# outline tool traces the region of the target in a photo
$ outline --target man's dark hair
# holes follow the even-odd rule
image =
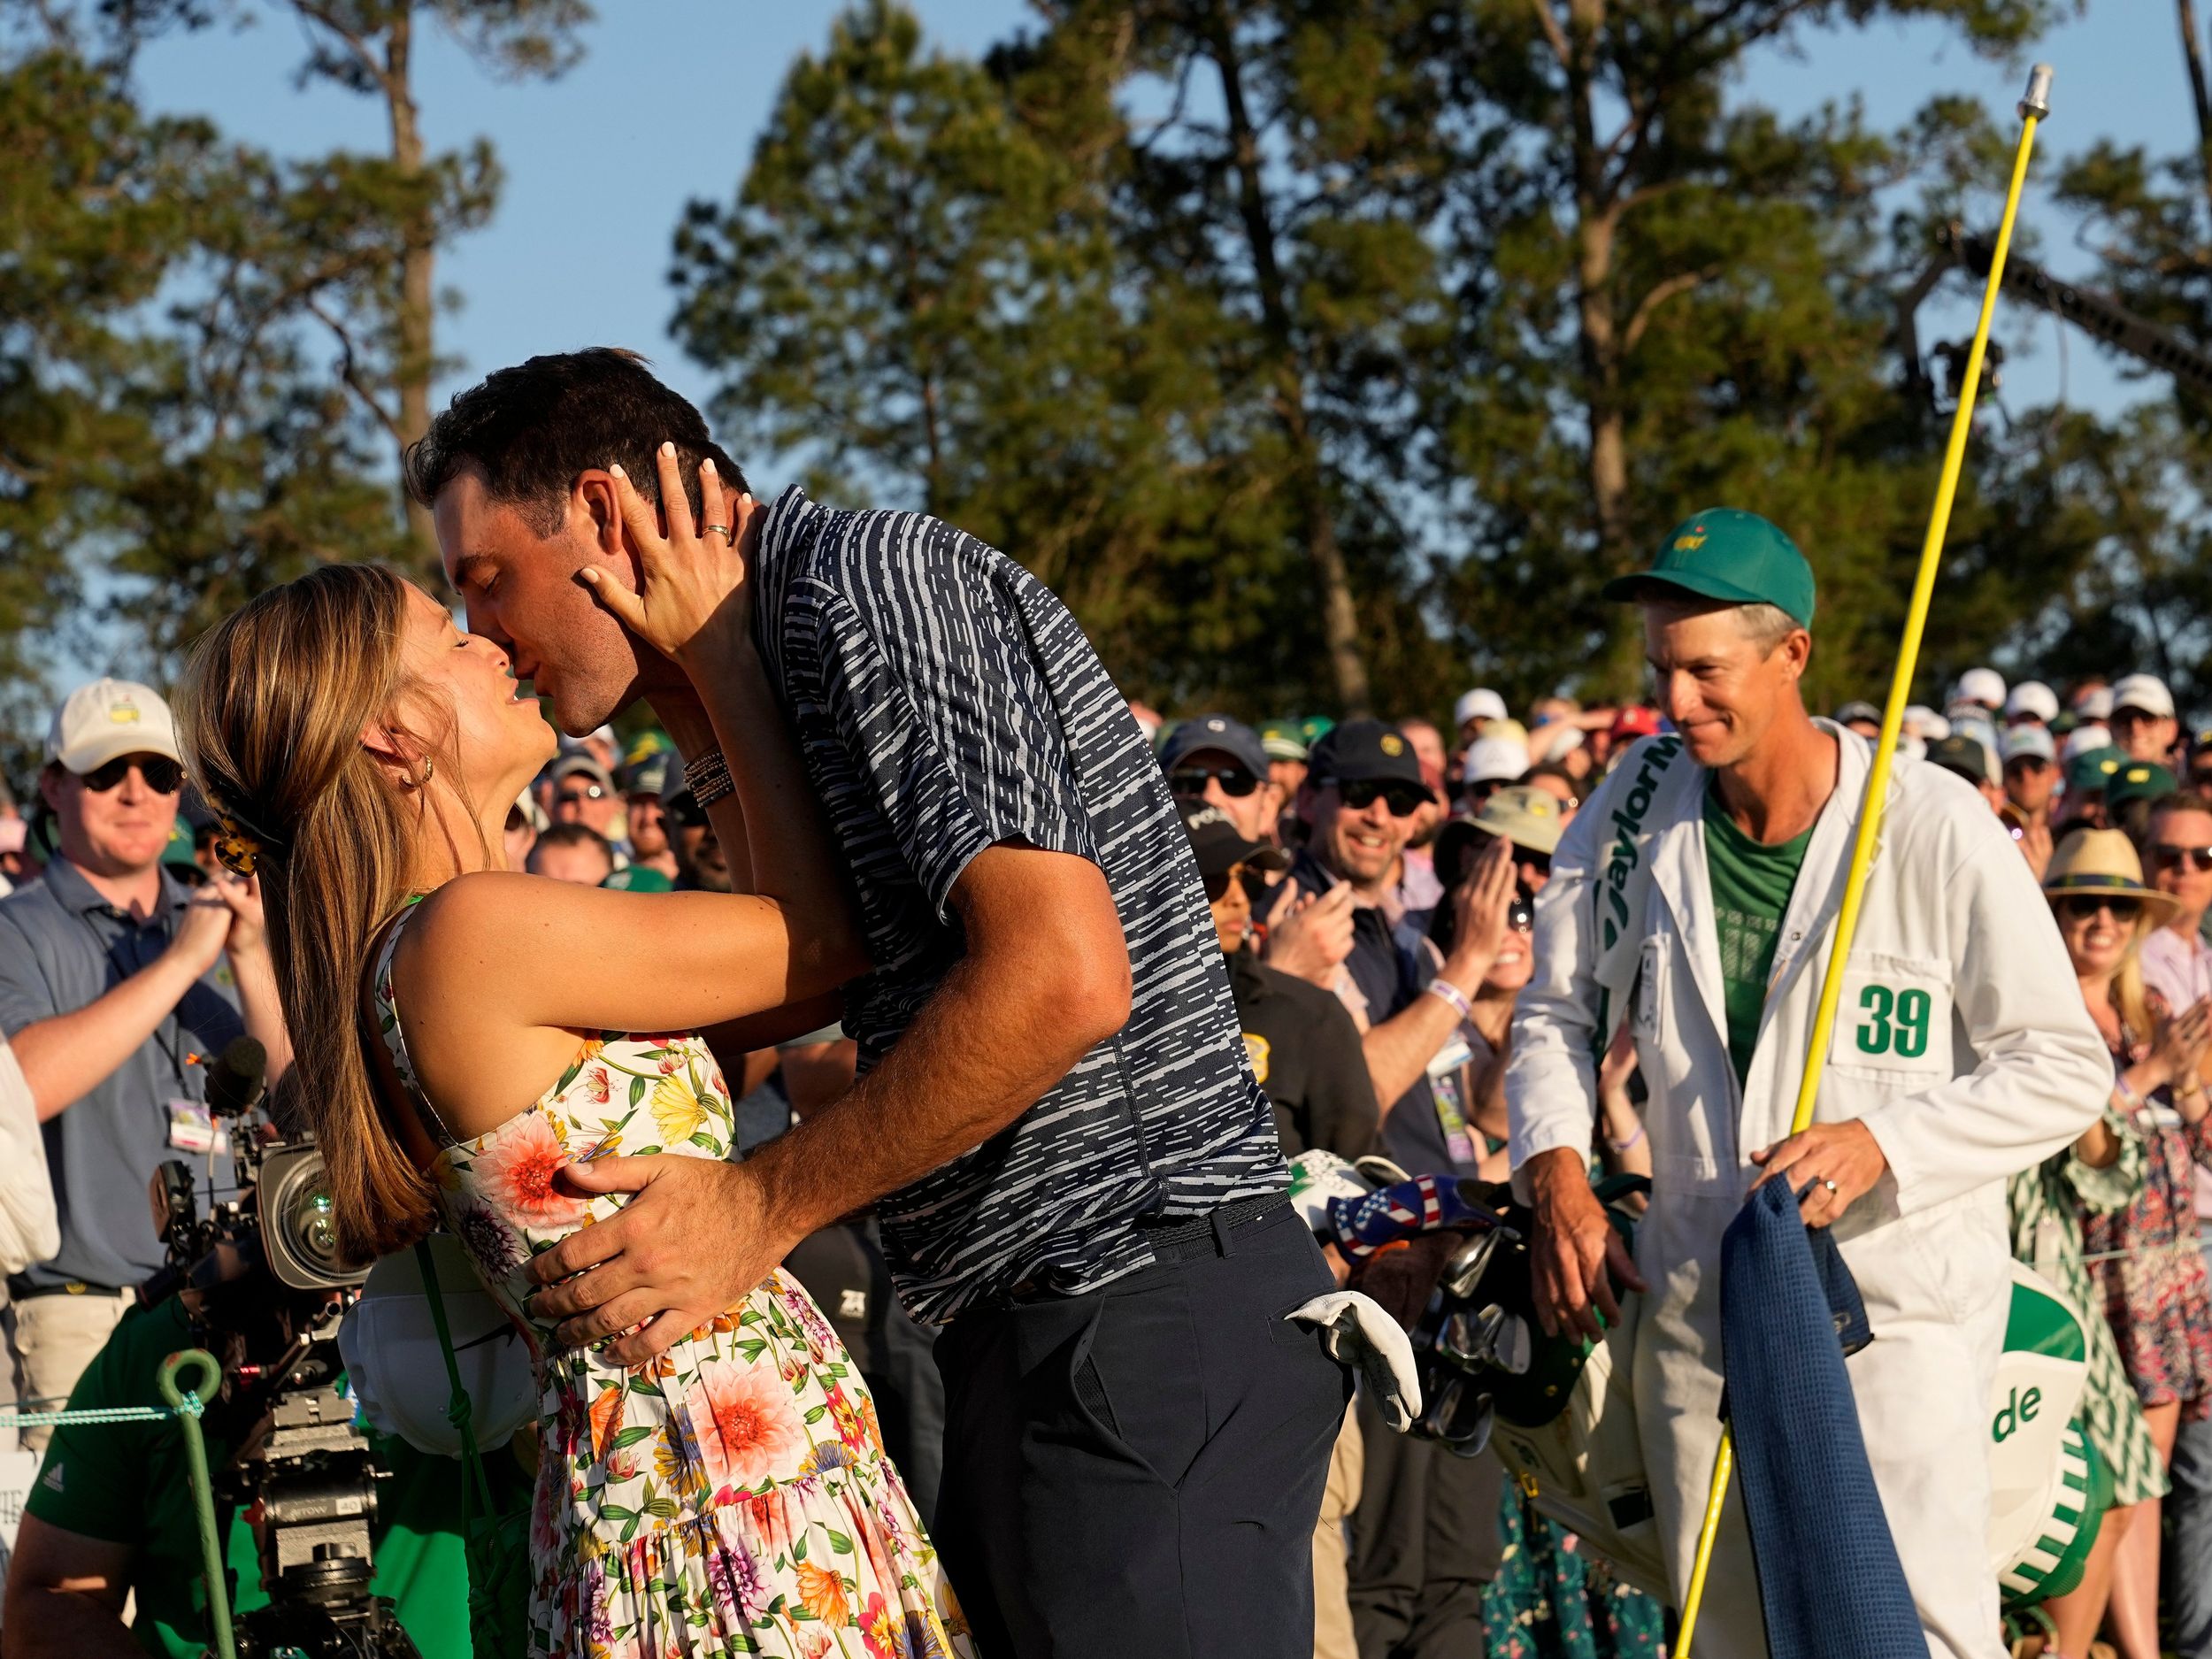
[[[406,492],[426,508],[466,467],[480,469],[492,501],[514,505],[539,536],[550,536],[558,530],[568,495],[583,471],[619,464],[645,498],[659,504],[656,453],[663,441],[675,443],[694,515],[701,509],[696,468],[710,457],[732,495],[749,489],[740,468],[713,440],[698,410],[649,373],[643,356],[626,349],[604,347],[536,357],[494,373],[457,396],[405,454],[403,471]]]
[[[611,843],[600,833],[580,822],[552,825],[539,833],[531,853],[531,862],[534,863],[538,852],[570,846],[595,849],[607,858],[611,870],[613,865],[613,852]]]

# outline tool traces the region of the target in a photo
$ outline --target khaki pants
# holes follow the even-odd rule
[[[18,1409],[26,1411],[60,1410],[79,1379],[135,1299],[135,1292],[88,1292],[79,1294],[60,1294],[12,1301],[8,1309],[7,1334]],[[43,1454],[51,1429],[40,1425],[20,1431],[20,1442],[26,1449]]]
[[[1333,1451],[1320,1512],[1312,1538],[1313,1574],[1316,1601],[1314,1659],[1358,1659],[1358,1649],[1348,1599],[1348,1525],[1362,1493],[1364,1468],[1364,1446],[1355,1405],[1348,1407]]]

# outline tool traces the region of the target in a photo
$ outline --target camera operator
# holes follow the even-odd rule
[[[56,1430],[25,1509],[0,1613],[0,1659],[197,1659],[211,1639],[183,1435],[173,1421],[66,1425]],[[73,1410],[162,1405],[157,1372],[170,1353],[203,1346],[225,1361],[226,1386],[202,1418],[210,1468],[220,1471],[266,1430],[270,1392],[242,1389],[232,1369],[241,1356],[277,1351],[319,1316],[330,1294],[290,1292],[261,1270],[227,1285],[178,1292],[153,1306],[127,1312],[85,1371],[68,1402]],[[398,1619],[424,1659],[470,1659],[467,1575],[459,1529],[461,1465],[370,1432],[370,1450],[388,1477],[377,1486],[372,1593],[392,1599]],[[227,1541],[233,1610],[241,1614],[267,1602],[251,1529],[224,1497],[218,1472],[217,1530]],[[496,1504],[512,1508],[526,1479],[505,1450],[486,1456]],[[134,1622],[125,1624],[126,1596],[134,1596]]]
[[[39,881],[0,901],[0,1033],[10,1041],[36,1103],[59,1212],[62,1246],[53,1260],[10,1278],[8,1337],[18,1394],[26,1403],[65,1397],[132,1299],[132,1287],[162,1267],[162,1248],[146,1221],[146,1186],[163,1158],[208,1151],[211,1142],[199,1060],[249,1031],[266,1046],[275,1075],[288,1055],[257,888],[228,879],[188,891],[161,864],[175,822],[183,775],[169,708],[149,687],[104,678],[73,693],[53,717],[39,787],[58,833],[58,852]],[[45,1430],[26,1431],[24,1442],[35,1450],[45,1444]]]

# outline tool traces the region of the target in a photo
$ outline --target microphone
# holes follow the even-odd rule
[[[268,1056],[264,1044],[250,1036],[242,1036],[231,1041],[206,1071],[204,1099],[211,1117],[218,1118],[242,1117],[252,1110],[265,1089]]]

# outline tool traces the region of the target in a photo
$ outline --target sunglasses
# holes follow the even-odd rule
[[[1525,933],[1532,932],[1533,922],[1532,909],[1525,899],[1517,895],[1509,910],[1508,918],[1509,926],[1512,930]]]
[[[1260,780],[1241,767],[1202,768],[1177,769],[1169,774],[1170,789],[1176,796],[1202,797],[1209,781],[1217,782],[1225,795],[1233,798],[1247,798],[1258,787]]]
[[[1366,780],[1339,784],[1339,793],[1344,806],[1354,811],[1365,810],[1379,799],[1385,802],[1393,817],[1403,818],[1410,816],[1432,800],[1425,790],[1406,783]]]
[[[179,762],[165,757],[149,755],[134,755],[119,757],[81,777],[84,787],[92,793],[105,794],[119,787],[130,771],[136,769],[148,787],[158,795],[177,794],[183,783],[184,769]]]
[[[2070,920],[2080,921],[2092,919],[2101,911],[2108,911],[2116,921],[2125,923],[2135,919],[2140,910],[2139,901],[2128,898],[2115,898],[2104,895],[2071,895],[2060,898],[2057,907],[2062,916]]]
[[[556,799],[557,804],[567,804],[579,803],[587,800],[595,801],[606,798],[608,792],[600,786],[591,785],[580,791],[563,790],[557,794]]]
[[[2196,873],[2212,872],[2212,847],[2186,847],[2154,842],[2148,849],[2152,864],[2160,869],[2178,870],[2185,867]]]

